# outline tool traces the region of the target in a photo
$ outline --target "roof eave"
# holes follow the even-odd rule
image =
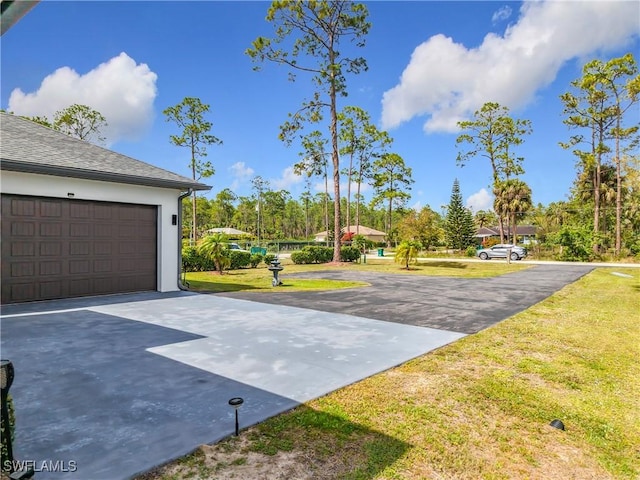
[[[0,35],[3,35],[23,16],[39,2],[39,0],[22,0],[18,1],[14,0],[2,0],[1,5],[1,13],[0,22],[1,26],[0,31]]]
[[[117,183],[184,190],[204,191],[211,190],[211,186],[195,182],[185,182],[173,180],[152,178],[130,175],[79,169],[75,168],[46,165],[23,162],[19,162],[7,159],[1,159],[0,166],[0,170],[37,174],[58,176]]]

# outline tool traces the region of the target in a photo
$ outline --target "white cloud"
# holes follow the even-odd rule
[[[319,193],[325,193],[325,187],[324,178],[317,180],[312,186],[313,190]],[[341,181],[340,186],[340,196],[346,199],[348,191],[347,188],[348,183],[344,181]],[[358,187],[356,182],[351,182],[351,201],[355,203],[355,196],[357,192]],[[369,184],[363,183],[360,186],[360,194],[363,195],[366,193],[371,191],[373,189]],[[333,199],[334,188],[334,184],[333,179],[329,178],[327,184],[329,194]]]
[[[228,170],[231,172],[232,176],[240,180],[246,180],[250,178],[255,172],[251,167],[246,166],[245,162],[237,162],[230,166]]]
[[[382,128],[387,129],[396,127],[416,116],[429,116],[423,128],[427,132],[441,131],[452,132],[457,131],[457,122],[466,118],[488,101],[497,102],[512,109],[523,107],[533,100],[537,91],[551,83],[562,66],[569,60],[627,44],[639,31],[637,2],[594,1],[590,2],[549,1],[545,2],[527,2],[522,5],[517,23],[508,27],[503,36],[488,33],[482,44],[475,48],[468,48],[441,34],[433,36],[415,49],[398,85],[384,93],[382,101]]]
[[[303,180],[303,176],[296,174],[293,166],[289,166],[283,170],[281,177],[277,179],[269,180],[274,190],[289,190],[294,185],[301,183]]]
[[[236,191],[252,177],[255,172],[251,167],[246,166],[245,162],[237,162],[227,168],[231,174],[233,178],[232,182],[228,188],[233,191]]]
[[[469,196],[466,202],[466,206],[471,209],[474,213],[483,210],[491,210],[493,202],[493,197],[484,187],[477,192]]]
[[[499,9],[495,12],[494,13],[492,17],[492,23],[495,24],[508,19],[511,15],[512,13],[512,9],[507,4]]]
[[[147,131],[154,118],[153,105],[157,92],[156,85],[157,75],[145,64],[138,64],[124,52],[82,75],[69,67],[62,67],[46,77],[35,92],[25,93],[19,88],[13,90],[9,98],[8,109],[18,115],[33,116],[45,116],[51,120],[55,112],[74,104],[85,104],[98,111],[106,118],[108,125],[102,132],[108,145],[121,140],[135,140]]]

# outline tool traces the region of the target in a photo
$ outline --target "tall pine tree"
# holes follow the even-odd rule
[[[460,190],[458,179],[455,179],[453,184],[450,202],[448,206],[445,224],[445,234],[447,245],[451,248],[458,250],[463,250],[475,244],[475,235],[476,231],[473,216],[470,210],[464,207],[463,200]]]

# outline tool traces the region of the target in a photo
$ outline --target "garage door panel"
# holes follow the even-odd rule
[[[64,199],[57,199],[2,195],[2,303],[8,303],[99,294],[152,290],[157,289],[157,208],[152,206]]]
[[[68,297],[74,297],[90,295],[92,294],[92,284],[91,279],[84,277],[68,280]]]
[[[63,286],[60,281],[54,281],[56,280],[48,282],[44,281],[39,282],[39,292],[38,299],[43,299],[41,300],[60,298],[66,296],[64,291]]]
[[[10,209],[11,215],[17,217],[21,216],[34,217],[36,210],[36,201],[32,199],[23,199],[13,198],[10,203]]]
[[[33,277],[36,271],[35,266],[35,262],[13,262],[11,265],[11,275],[13,278],[28,277]]]
[[[59,242],[49,242],[43,241],[45,242],[40,242],[39,247],[39,253],[41,257],[54,256],[60,256],[62,253],[62,244]]]
[[[155,223],[156,217],[156,212],[149,210],[138,210],[138,219],[139,221],[151,224],[151,223]]]
[[[86,274],[90,272],[90,263],[88,259],[86,260],[75,260],[69,261],[69,272],[71,275]]]
[[[29,283],[17,284],[13,284],[7,285],[3,283],[2,290],[2,297],[5,297],[14,299],[14,302],[19,302],[32,301],[38,299],[38,296],[36,294],[36,285]]]
[[[156,290],[156,280],[155,276],[149,275],[136,275],[133,279],[136,285],[135,290],[140,291]]]
[[[39,272],[40,276],[51,276],[49,275],[59,276],[63,274],[63,267],[61,261],[45,261],[39,263]]]
[[[67,244],[69,245],[68,252],[70,256],[83,256],[90,255],[91,251],[91,243],[88,241],[79,242],[77,241],[71,241]]]
[[[30,238],[34,236],[36,231],[36,226],[35,222],[30,222],[12,221],[10,227],[11,233],[13,237],[26,237]]]
[[[92,220],[91,213],[91,209],[89,204],[80,203],[82,204],[74,203],[69,203],[69,217],[73,219],[85,219]]]
[[[71,223],[69,226],[69,236],[74,238],[77,237],[87,237],[92,236],[92,225],[88,223]]]
[[[148,239],[157,237],[156,236],[156,229],[151,225],[141,225],[138,229],[138,235],[140,238],[144,238]]]
[[[93,244],[94,252],[95,255],[106,255],[110,256],[113,255],[114,251],[111,243],[109,242],[104,242],[98,241]]]
[[[35,257],[35,246],[34,242],[25,241],[23,242],[11,242],[11,255],[14,257]]]
[[[40,201],[40,217],[51,217],[58,218],[62,217],[62,203],[59,201]]]
[[[41,237],[61,237],[63,234],[63,229],[66,231],[62,223],[58,222],[52,223],[54,222],[48,222],[44,223],[39,223],[39,233]]]

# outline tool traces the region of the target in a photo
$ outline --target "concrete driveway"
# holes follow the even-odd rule
[[[38,479],[125,479],[184,455],[202,444],[215,442],[233,433],[233,411],[227,403],[231,397],[242,396],[245,402],[240,411],[241,427],[249,426],[305,402],[414,358],[501,320],[538,301],[590,271],[589,267],[538,267],[497,278],[477,280],[410,276],[357,274],[357,278],[371,282],[372,287],[333,292],[213,295],[146,293],[5,306],[2,310],[2,357],[13,361],[17,373],[11,392],[15,401],[17,419],[16,458],[35,463]],[[348,278],[351,274],[333,272],[324,276]]]

